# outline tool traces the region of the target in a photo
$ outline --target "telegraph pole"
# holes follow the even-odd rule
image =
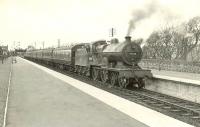
[[[36,48],[36,41],[35,43],[35,50]]]
[[[13,47],[15,51],[15,41],[14,40],[13,45],[14,47]]]
[[[115,36],[114,35],[114,28],[111,28],[111,37]]]
[[[45,41],[42,42],[43,48],[44,50]]]
[[[60,39],[58,39],[58,49],[60,46]]]
[[[114,36],[116,33],[116,29],[112,27],[109,31],[111,32],[109,32],[110,36],[110,37],[114,37]]]
[[[18,49],[20,49],[20,42],[18,42]]]

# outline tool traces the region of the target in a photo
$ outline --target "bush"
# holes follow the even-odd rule
[[[144,59],[138,64],[143,68],[151,69],[162,70],[172,71],[185,72],[196,73],[200,74],[200,62],[188,62],[180,60],[175,60],[169,61],[171,60],[166,60],[150,59]]]

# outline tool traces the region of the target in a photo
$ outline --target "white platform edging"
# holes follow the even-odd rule
[[[180,82],[187,83],[191,84],[200,85],[200,81],[183,78],[181,78],[166,76],[153,74],[153,77],[157,78],[162,79],[170,80]]]

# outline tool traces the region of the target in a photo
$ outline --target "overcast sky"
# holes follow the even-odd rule
[[[116,29],[116,35],[121,41],[127,33],[129,22],[134,16],[134,12],[140,10],[146,13],[151,5],[154,9],[153,13],[135,24],[135,29],[132,30],[131,35],[135,38],[141,37],[146,39],[152,31],[160,28],[168,24],[177,23],[188,20],[189,18],[200,15],[200,0],[152,0],[154,1],[146,0],[0,0],[0,45],[9,45],[10,48],[13,47],[14,42],[16,47],[20,41],[20,47],[25,48],[29,45],[33,45],[35,41],[38,48],[42,47],[42,42],[45,41],[45,48],[53,45],[57,45],[57,39],[61,39],[61,44],[76,42],[88,42],[100,39],[109,39],[109,29],[113,27]]]

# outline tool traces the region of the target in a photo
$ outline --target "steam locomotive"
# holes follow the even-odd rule
[[[140,45],[131,40],[131,36],[126,36],[125,41],[120,43],[117,39],[112,39],[110,43],[108,43],[104,40],[101,40],[90,43],[81,43],[76,45],[71,48],[64,47],[58,48],[47,49],[39,50],[27,51],[24,57],[27,59],[38,62],[53,66],[80,74],[80,75],[89,76],[94,80],[100,81],[104,84],[109,84],[110,87],[117,85],[122,88],[125,88],[129,86],[133,86],[139,88],[143,88],[145,85],[145,78],[151,78],[152,74],[150,70],[145,70],[141,68],[138,64],[142,57],[142,50]]]

